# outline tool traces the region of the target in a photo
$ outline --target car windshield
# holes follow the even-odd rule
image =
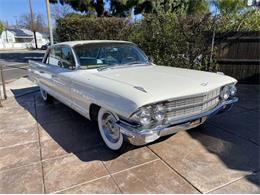
[[[92,44],[84,44],[75,46],[74,49],[76,55],[81,69],[99,68],[103,67],[122,66],[138,64],[147,65],[149,64],[148,58],[141,49],[140,49],[133,44],[123,43],[94,43]]]

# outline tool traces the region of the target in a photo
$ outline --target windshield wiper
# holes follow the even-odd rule
[[[106,65],[97,69],[99,71],[101,71],[109,69],[112,67],[118,66],[122,66],[119,64],[115,64],[111,65]]]
[[[105,66],[106,65],[81,65],[80,68],[84,70],[85,69],[90,69],[101,68]]]
[[[129,65],[140,64],[145,64],[141,61],[133,61],[131,62],[125,63],[125,65]]]

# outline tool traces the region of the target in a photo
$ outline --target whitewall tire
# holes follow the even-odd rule
[[[114,114],[102,108],[101,107],[98,113],[98,125],[100,133],[104,142],[105,142],[106,146],[112,150],[118,150],[122,147],[123,143],[124,142],[122,133],[120,132],[120,128],[118,128],[115,124],[118,119],[118,117]]]
[[[40,92],[43,100],[46,102],[51,103],[52,101],[52,96],[49,95],[44,89],[40,88]]]

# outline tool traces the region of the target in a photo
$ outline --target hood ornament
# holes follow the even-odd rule
[[[134,86],[134,88],[140,91],[147,93],[147,91],[142,87],[138,86]]]

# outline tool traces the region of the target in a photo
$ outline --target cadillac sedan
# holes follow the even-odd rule
[[[53,97],[57,99],[89,119],[97,121],[100,133],[105,144],[112,150],[119,150],[124,144],[127,141],[135,145],[143,145],[154,141],[163,136],[175,133],[182,130],[187,130],[203,124],[210,116],[224,111],[230,109],[233,104],[238,101],[236,94],[236,80],[223,74],[156,65],[134,43],[122,41],[75,41],[59,43],[49,47],[42,62],[38,62],[30,61],[29,78],[39,85],[42,97],[46,102],[50,102]]]

